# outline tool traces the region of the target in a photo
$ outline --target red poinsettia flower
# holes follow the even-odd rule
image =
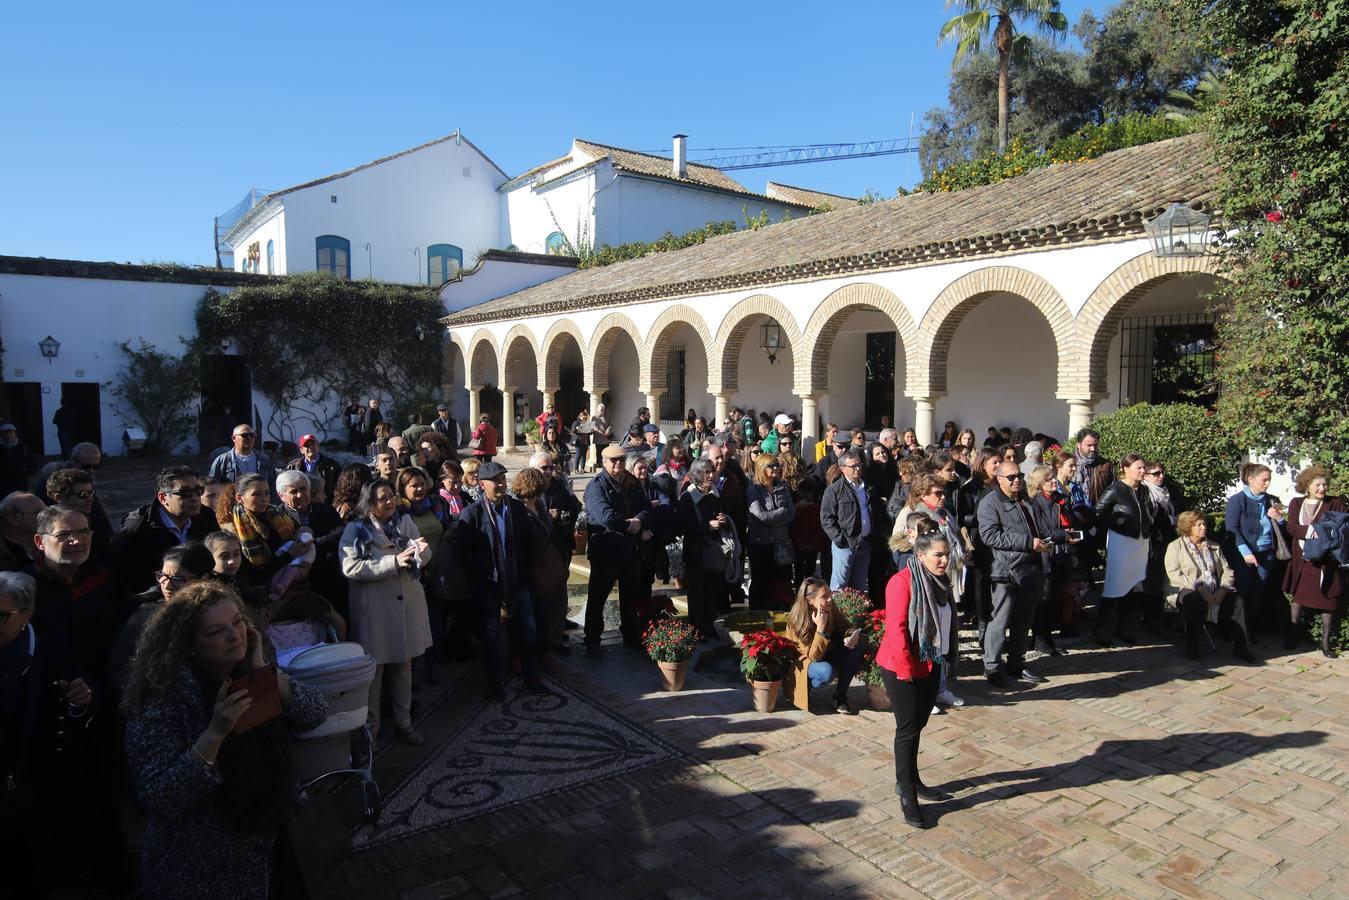
[[[1282,212],[1278,210],[1274,210],[1267,213],[1265,217],[1268,222],[1277,224],[1283,220],[1284,216]]]

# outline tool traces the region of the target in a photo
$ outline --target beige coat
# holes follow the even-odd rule
[[[809,699],[810,683],[807,671],[809,663],[822,661],[830,645],[830,640],[826,635],[816,632],[808,645],[789,623],[784,635],[796,643],[800,654],[794,666],[785,672],[783,680],[783,691],[790,695],[797,708],[805,711],[809,711]],[[838,608],[834,606],[831,626],[832,630],[846,630],[848,623]]]
[[[348,523],[339,544],[339,556],[343,573],[349,580],[350,631],[352,640],[360,643],[379,664],[407,662],[425,652],[433,644],[424,590],[410,570],[397,568],[395,546],[378,525],[368,521]],[[403,515],[399,521],[399,531],[408,541],[420,537],[411,516]],[[430,561],[430,547],[418,552],[418,560],[424,566]]]
[[[1195,584],[1201,577],[1201,571],[1194,558],[1181,543],[1191,541],[1188,537],[1182,536],[1169,544],[1165,553],[1165,567],[1168,578],[1168,582],[1165,588],[1167,598],[1174,600],[1184,591],[1193,590]],[[1206,546],[1214,561],[1214,575],[1217,586],[1231,592],[1235,590],[1234,574],[1225,563],[1220,546],[1210,541],[1205,541]]]

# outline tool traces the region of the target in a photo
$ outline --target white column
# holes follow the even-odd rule
[[[811,395],[805,395],[800,398],[802,403],[801,424],[801,436],[799,454],[804,460],[813,461],[814,445],[819,440],[817,423],[818,419],[818,408],[817,399]]]
[[[1066,400],[1069,407],[1068,435],[1063,436],[1065,440],[1072,441],[1078,432],[1089,425],[1093,415],[1094,407],[1099,398],[1072,398]]]
[[[645,398],[645,404],[650,412],[651,421],[658,424],[660,420],[660,414],[659,401],[664,392],[663,391],[647,392]]]
[[[480,394],[481,386],[469,385],[467,388],[469,408],[469,417],[468,430],[470,432],[477,427],[480,414]]]
[[[714,431],[722,427],[729,414],[730,403],[728,394],[723,393],[714,395],[715,407],[715,422],[709,425],[709,430]]]
[[[935,434],[935,411],[936,397],[913,397],[915,404],[915,415],[914,428],[919,444],[925,446],[934,442]]]
[[[599,407],[602,403],[602,392],[589,391],[589,411],[592,417],[597,414]]]
[[[554,395],[557,389],[544,386],[539,387],[542,399],[541,398],[542,405],[540,413],[548,406],[554,404]]]
[[[515,423],[514,416],[515,410],[514,397],[515,387],[502,386],[503,414],[501,450],[508,453],[515,449]]]

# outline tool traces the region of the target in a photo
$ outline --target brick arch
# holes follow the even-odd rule
[[[519,388],[531,369],[537,372],[537,364],[540,354],[538,344],[531,330],[525,324],[517,324],[510,329],[502,343],[504,350],[501,360],[502,370],[502,385]],[[533,357],[529,365],[525,365],[522,356],[521,341],[531,352]]]
[[[828,366],[834,340],[851,313],[862,310],[875,310],[885,315],[896,328],[906,363],[906,373],[918,356],[918,329],[908,309],[896,295],[878,284],[860,283],[845,286],[831,293],[814,311],[806,328],[804,344],[810,348],[810,354],[802,353],[796,361],[798,381],[811,395],[829,390]]]
[[[1216,257],[1207,255],[1192,257],[1159,257],[1148,251],[1124,263],[1102,281],[1088,298],[1076,320],[1080,345],[1088,349],[1089,367],[1084,379],[1079,379],[1072,387],[1081,389],[1083,397],[1106,394],[1108,379],[1108,355],[1111,342],[1120,329],[1122,320],[1141,297],[1157,285],[1176,279],[1203,275],[1219,277],[1220,265]]]
[[[991,266],[973,271],[955,280],[942,291],[922,318],[919,327],[918,351],[908,361],[907,395],[917,397],[945,394],[947,387],[947,368],[950,343],[961,321],[984,300],[994,293],[1012,293],[1028,301],[1043,314],[1054,336],[1058,356],[1057,383],[1061,392],[1086,365],[1078,352],[1077,330],[1072,314],[1059,292],[1044,278],[1028,270],[1010,266]]]
[[[639,349],[639,390],[646,395],[656,388],[663,389],[667,379],[668,353],[672,343],[672,335],[678,325],[687,324],[696,333],[701,343],[705,357],[710,358],[713,341],[711,333],[702,316],[694,309],[684,304],[674,304],[661,313],[648,331],[647,343]]]
[[[794,358],[804,353],[804,341],[795,316],[778,299],[766,294],[756,294],[741,301],[731,308],[724,317],[715,341],[716,350],[709,353],[708,366],[709,392],[715,395],[738,390],[738,365],[739,355],[754,318],[764,316],[773,318],[783,327]]]
[[[449,402],[448,390],[460,386],[454,380],[454,363],[457,350],[459,358],[463,360],[466,382],[468,378],[470,357],[462,335],[454,331],[449,331],[442,350],[442,386],[443,400]]]
[[[499,377],[500,371],[500,354],[498,346],[490,331],[484,328],[477,331],[469,341],[468,345],[471,351],[466,357],[467,363],[465,373],[466,386],[470,388],[474,386],[474,371],[478,369],[480,362],[487,363],[487,358],[484,354],[490,351],[492,366],[482,366],[494,376]]]
[[[539,358],[539,385],[557,390],[561,384],[560,373],[562,353],[565,344],[562,337],[569,335],[575,342],[581,356],[583,369],[586,363],[586,349],[587,343],[581,330],[571,319],[563,318],[553,323],[544,337],[542,345],[543,351]]]
[[[640,331],[632,320],[624,313],[610,313],[599,322],[592,333],[592,339],[585,356],[585,375],[587,386],[592,393],[601,393],[609,387],[609,369],[610,353],[619,333],[626,333],[631,339],[635,348],[638,352],[640,368],[640,355],[643,342]]]

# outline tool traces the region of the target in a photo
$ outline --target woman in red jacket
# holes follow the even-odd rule
[[[886,630],[876,657],[896,721],[894,744],[896,785],[905,821],[916,828],[932,827],[919,810],[918,797],[932,801],[950,799],[948,794],[922,784],[917,765],[920,733],[928,722],[939,687],[940,673],[936,667],[943,664],[951,629],[953,610],[950,584],[946,576],[950,551],[946,537],[939,530],[919,535],[913,545],[914,553],[907,566],[889,579],[886,589]]]
[[[485,413],[480,415],[479,422],[471,434],[470,445],[472,456],[482,463],[490,462],[497,452],[497,442],[498,438],[496,430],[491,424],[489,415]]]

